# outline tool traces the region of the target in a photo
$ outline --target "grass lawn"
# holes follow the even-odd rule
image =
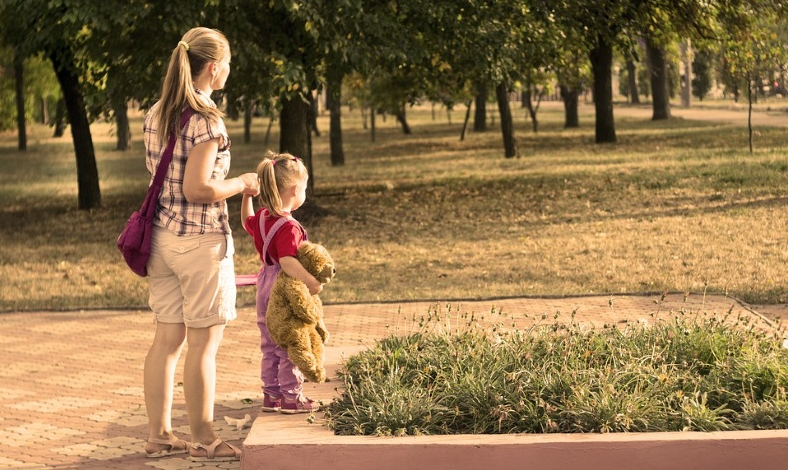
[[[321,297],[327,302],[421,299],[452,299],[657,291],[725,292],[751,303],[780,303],[788,301],[785,267],[788,256],[786,201],[788,197],[788,164],[785,128],[757,128],[754,154],[748,153],[746,128],[702,121],[629,119],[617,117],[618,145],[593,143],[593,106],[581,106],[581,129],[565,130],[559,103],[542,104],[540,132],[533,134],[521,108],[515,107],[520,159],[504,159],[497,119],[486,133],[469,133],[464,142],[458,141],[464,106],[453,113],[450,125],[445,112],[437,112],[434,120],[429,106],[408,111],[413,134],[405,137],[392,119],[377,118],[377,142],[371,142],[358,110],[342,110],[346,165],[331,168],[328,155],[328,114],[317,122],[323,134],[313,139],[315,199],[328,215],[305,223],[311,239],[327,246],[337,263],[338,275]],[[0,133],[0,311],[51,309],[146,307],[147,284],[125,267],[114,243],[128,216],[142,202],[147,182],[141,139],[141,116],[132,120],[133,146],[129,152],[116,152],[110,126],[99,122],[93,128],[104,207],[91,212],[77,210],[75,160],[69,138],[52,139],[49,127],[31,126],[26,153],[17,152],[15,132]],[[233,142],[231,175],[253,170],[266,149],[263,144],[267,118],[254,119],[252,142],[244,145],[241,122],[227,122]],[[250,239],[239,226],[240,197],[228,201],[236,240],[236,272],[255,273],[260,264]],[[239,305],[253,305],[254,297],[249,287],[239,294]],[[271,133],[270,147],[278,146],[278,132]]]

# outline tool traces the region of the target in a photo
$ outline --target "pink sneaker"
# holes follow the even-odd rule
[[[298,399],[291,401],[287,399],[284,399],[281,404],[281,413],[287,414],[308,413],[317,411],[319,408],[319,403],[301,395]]]
[[[281,397],[273,398],[268,394],[264,392],[263,403],[261,410],[264,412],[276,412],[280,411],[281,405]]]

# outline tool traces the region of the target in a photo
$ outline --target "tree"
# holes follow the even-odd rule
[[[670,105],[669,98],[670,94],[668,80],[668,67],[664,48],[650,38],[646,38],[646,45],[651,81],[652,97],[653,109],[652,120],[660,120],[670,118]]]
[[[712,77],[711,73],[713,60],[714,56],[712,52],[707,49],[701,49],[696,51],[692,66],[694,77],[692,80],[692,94],[702,102],[711,89],[712,83]]]
[[[577,37],[581,50],[587,51],[590,62],[593,79],[592,87],[595,110],[595,142],[600,143],[616,143],[616,138],[612,96],[612,70],[613,50],[620,33],[625,30],[631,30],[644,3],[637,0],[624,1],[612,0],[547,0],[543,6],[552,16],[553,14],[563,31],[578,31]]]
[[[18,140],[18,150],[25,151],[27,147],[26,132],[25,93],[24,95],[24,57],[17,51],[15,51],[13,62],[13,66],[15,81],[15,87],[17,118]]]
[[[438,57],[433,59],[433,65],[445,63],[452,76],[450,80],[458,84],[466,82],[473,83],[477,91],[475,128],[480,130],[486,127],[485,109],[487,84],[493,85],[500,115],[504,157],[509,158],[518,156],[514,127],[509,102],[509,92],[515,88],[517,82],[548,67],[556,53],[561,33],[556,27],[553,15],[540,9],[534,9],[530,2],[522,0],[501,0],[485,2],[466,0],[429,13],[434,35],[428,43],[435,45],[434,50]]]
[[[723,64],[728,74],[735,80],[743,80],[747,87],[748,107],[748,118],[749,152],[753,153],[753,136],[752,119],[753,89],[758,86],[754,81],[764,67],[773,67],[773,64],[781,64],[786,62],[786,52],[779,38],[779,31],[783,29],[778,18],[779,8],[765,12],[761,18],[739,16],[734,23],[728,25],[728,30],[733,32],[722,45]]]
[[[330,127],[329,131],[330,149],[330,160],[332,166],[339,166],[344,165],[345,159],[342,141],[341,111],[342,97],[342,89],[343,73],[342,66],[330,60],[327,65],[326,76],[326,101],[330,116]]]
[[[79,67],[86,65],[75,52],[81,41],[80,30],[77,26],[78,17],[66,4],[54,5],[42,0],[0,2],[0,17],[3,22],[2,33],[4,42],[13,45],[18,53],[26,57],[42,51],[52,62],[62,90],[71,126],[77,164],[78,196],[78,205],[80,209],[91,209],[99,207],[101,202],[98,174],[83,92],[79,80]],[[18,22],[13,19],[26,18],[27,22]],[[48,31],[47,35],[40,35],[37,31]]]
[[[639,91],[637,81],[637,75],[636,66],[635,62],[632,57],[628,57],[626,61],[626,65],[628,85],[628,95],[630,99],[630,104],[640,104]]]
[[[482,81],[477,83],[475,99],[475,104],[474,125],[473,130],[476,132],[483,132],[487,130],[486,115],[487,114],[486,105],[489,92],[487,83]]]
[[[99,0],[75,0],[52,2],[45,0],[4,0],[0,5],[0,34],[4,43],[14,46],[25,58],[41,53],[51,61],[63,94],[63,100],[71,127],[77,165],[78,205],[79,209],[95,209],[101,206],[101,195],[93,143],[89,125],[107,106],[109,96],[134,96],[126,93],[115,95],[115,91],[138,81],[132,81],[130,77],[152,77],[154,73],[148,73],[156,63],[145,51],[154,50],[159,42],[148,40],[180,28],[182,18],[177,17],[179,11],[201,11],[182,4],[167,17],[176,27],[167,28],[153,21],[133,21],[155,10],[159,4],[136,0],[129,0],[122,10],[112,3]],[[145,40],[137,42],[152,47],[132,49],[118,39],[126,30],[142,32]],[[141,58],[143,66],[136,67],[140,62],[124,63],[118,58],[133,55]],[[121,80],[104,80],[112,70]],[[160,80],[162,68],[155,67],[156,82]],[[125,66],[129,66],[125,75],[119,71]],[[24,23],[17,20],[25,17]]]

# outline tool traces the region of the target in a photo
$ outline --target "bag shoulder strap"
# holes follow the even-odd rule
[[[162,156],[157,169],[152,186],[162,186],[165,175],[171,161],[174,151],[174,147],[177,140],[177,135],[174,131],[169,137],[168,144]],[[193,113],[192,109],[187,106],[182,113],[180,122],[181,126],[181,132],[190,119]]]
[[[162,156],[157,168],[153,181],[149,187],[144,201],[140,211],[142,214],[146,214],[148,217],[152,217],[155,210],[155,203],[158,199],[163,185],[163,181],[169,167],[172,157],[177,139],[177,132],[172,132],[169,138],[168,144]],[[193,115],[193,110],[187,106],[184,110],[181,116],[181,132]]]

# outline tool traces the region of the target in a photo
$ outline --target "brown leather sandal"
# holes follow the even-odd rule
[[[195,456],[191,455],[191,450],[189,457],[191,461],[201,462],[210,461],[238,461],[241,457],[241,450],[236,447],[217,438],[212,444],[206,446],[198,442],[196,443],[192,443],[191,448],[196,450],[199,449],[205,449],[206,453],[206,456]],[[235,455],[231,456],[216,456],[215,453],[217,447],[223,443],[234,451]]]
[[[153,444],[168,445],[169,447],[158,451],[150,452],[146,451],[146,456],[149,458],[159,458],[188,452],[190,443],[173,436],[168,439],[149,439],[146,441]]]

